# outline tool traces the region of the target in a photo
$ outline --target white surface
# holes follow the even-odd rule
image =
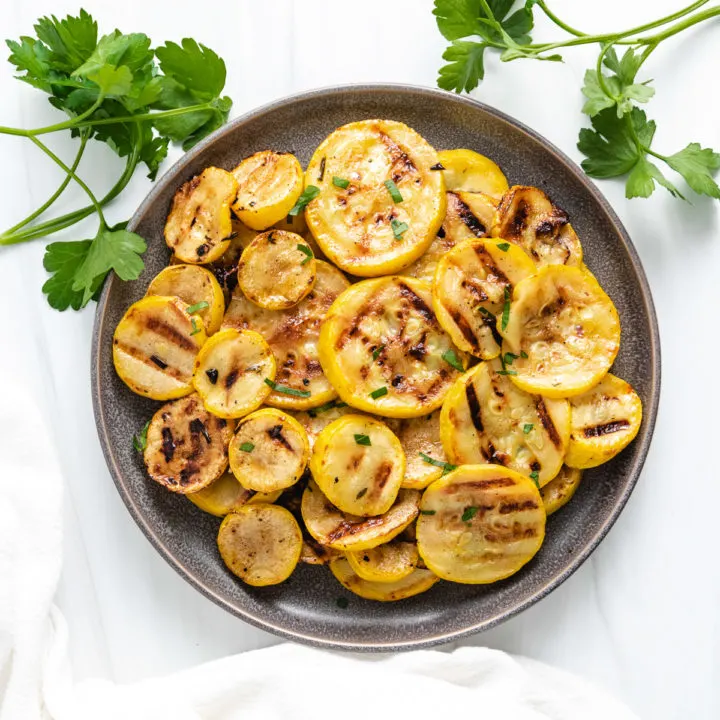
[[[716,267],[720,267],[719,203],[695,198],[691,207],[658,192],[649,200],[625,201],[622,184],[610,181],[600,185],[633,236],[653,288],[662,334],[664,387],[655,438],[640,483],[618,523],[590,561],[552,595],[517,618],[470,641],[530,656],[580,674],[609,689],[646,718],[717,718],[720,714],[720,621],[720,570],[715,553],[716,508],[720,502],[720,470],[711,456],[720,393],[710,374],[718,350],[716,307],[720,298]],[[0,250],[0,302],[5,314],[0,350],[8,363],[32,375],[38,402],[52,425],[66,482],[64,568],[57,600],[68,618],[76,677],[99,676],[124,682],[176,670],[237,651],[273,644],[276,639],[231,617],[194,591],[161,560],[128,516],[106,470],[96,438],[89,392],[89,355],[93,311],[59,314],[49,309],[41,293],[43,242]],[[143,3],[88,0],[83,5],[99,19],[101,27],[146,32],[157,42],[191,35],[213,47],[228,63],[228,93],[235,99],[234,115],[291,92],[338,82],[391,81],[433,85],[444,42],[436,30],[429,0],[365,0],[351,4],[329,0],[238,0],[197,5],[158,0]],[[720,103],[714,90],[720,51],[717,22],[663,44],[647,63],[648,75],[656,78],[657,95],[648,111],[658,121],[657,148],[671,153],[693,140],[720,149]],[[487,63],[488,79],[476,96],[531,125],[574,158],[582,101],[579,91],[584,71],[594,60],[594,48],[566,51],[566,65],[520,61],[498,68],[495,59]],[[26,140],[0,137],[0,218],[8,226],[34,208],[56,187],[59,176]],[[677,0],[606,0],[602,3],[556,0],[550,5],[568,23],[590,31],[629,27],[677,8]],[[40,93],[12,79],[10,65],[0,65],[0,123],[38,127],[58,117]],[[76,12],[77,0],[27,0],[2,5],[0,17],[3,38],[27,34],[39,14]],[[102,147],[87,152],[82,174],[93,186],[108,187],[120,162]],[[140,175],[107,214],[112,221],[128,218],[150,186]],[[56,210],[69,210],[85,200],[72,188]],[[94,224],[88,223],[61,238],[93,236]],[[71,158],[70,141],[58,136],[53,147]],[[37,495],[38,521],[42,515],[42,492]],[[553,28],[537,36],[556,37]]]

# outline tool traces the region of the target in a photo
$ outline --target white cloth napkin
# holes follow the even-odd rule
[[[322,720],[353,720],[370,716],[403,718],[482,717],[514,720],[638,720],[634,714],[584,681],[536,662],[485,648],[461,648],[453,652],[419,651],[391,656],[361,656],[326,652],[288,644],[229,657],[165,677],[122,686],[100,678],[72,684],[67,652],[67,627],[60,611],[51,604],[61,567],[61,524],[62,478],[47,430],[30,391],[19,386],[0,389],[0,720]]]

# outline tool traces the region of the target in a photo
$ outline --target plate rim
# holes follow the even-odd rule
[[[427,648],[443,643],[460,640],[489,629],[517,615],[541,600],[562,584],[582,566],[607,535],[624,509],[637,483],[649,450],[656,422],[661,390],[661,345],[657,316],[650,286],[639,255],[625,227],[601,191],[570,157],[539,133],[511,116],[471,97],[429,87],[402,83],[352,83],[326,86],[291,94],[249,110],[209,135],[169,167],[137,208],[127,226],[132,231],[165,188],[171,175],[203,152],[212,144],[258,116],[298,102],[335,95],[391,92],[448,99],[484,112],[510,125],[539,143],[559,161],[601,206],[624,245],[638,280],[650,328],[651,373],[649,398],[644,413],[646,429],[622,494],[596,532],[566,569],[555,575],[537,592],[508,609],[497,611],[490,617],[459,630],[429,634],[422,639],[386,643],[375,641],[357,642],[326,638],[287,629],[235,606],[212,591],[166,548],[151,524],[147,522],[124,483],[123,474],[113,454],[106,426],[100,367],[100,339],[104,332],[106,309],[110,293],[118,279],[113,271],[106,280],[95,311],[91,343],[91,392],[94,418],[104,458],[116,488],[131,517],[161,557],[186,581],[204,596],[233,615],[258,628],[287,640],[297,641],[319,648],[358,652],[391,652]]]

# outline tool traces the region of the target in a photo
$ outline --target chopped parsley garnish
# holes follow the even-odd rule
[[[529,423],[523,425],[523,432],[525,435],[529,434],[532,430],[534,426],[533,424]]]
[[[370,397],[377,399],[387,394],[388,394],[388,390],[386,386],[383,386],[369,393]]]
[[[310,261],[314,256],[313,252],[309,246],[304,244],[297,244],[297,250],[298,250],[307,256],[302,260],[301,265],[304,265]]]
[[[393,219],[391,221],[391,226],[393,233],[395,239],[398,240],[402,239],[402,235],[409,229],[409,224]]]
[[[517,371],[511,370],[501,370],[496,372],[498,375],[507,376],[517,376]]]
[[[313,418],[317,417],[316,416],[332,409],[346,407],[348,404],[341,401],[336,401],[334,400],[329,402],[315,408],[308,410],[308,415]]]
[[[396,203],[399,203],[403,202],[403,198],[397,186],[393,180],[385,180],[384,184],[391,196],[393,201]]]
[[[132,440],[134,449],[138,452],[143,452],[147,445],[147,434],[150,422],[149,420],[148,420],[137,435],[134,435]]]
[[[510,308],[511,296],[511,290],[509,285],[506,285],[504,289],[504,302],[501,325],[502,330],[506,330],[507,326],[509,322]]]
[[[188,314],[193,314],[205,309],[209,308],[209,303],[205,301],[202,301],[188,307],[187,310]]]
[[[253,451],[255,446],[253,443],[249,442],[244,442],[239,446],[239,450],[243,452],[249,453]]]
[[[477,513],[479,509],[477,506],[470,506],[466,507],[461,518],[462,522],[468,522],[472,520],[472,519]]]
[[[376,361],[384,349],[386,345],[381,345],[374,350],[373,349],[372,355],[373,361]]]
[[[506,365],[512,365],[513,361],[519,357],[519,356],[515,354],[510,352],[506,352],[503,357],[503,364]]]
[[[531,479],[539,490],[539,473],[538,471],[534,471],[530,473],[530,477]]]
[[[370,437],[366,434],[354,434],[354,437],[356,444],[364,446],[371,446],[371,442]]]
[[[192,317],[191,320],[193,331],[189,334],[192,336],[199,333],[201,331],[201,327],[197,324],[196,318]]]
[[[419,452],[419,456],[423,459],[423,461],[429,464],[443,469],[443,476],[457,468],[457,466],[446,462],[435,459],[428,455],[422,452]]]
[[[349,186],[350,182],[349,180],[335,176],[332,179],[333,185],[341,189],[345,189]]]
[[[431,516],[436,514],[436,511],[434,510],[420,510],[420,514],[423,515]]]
[[[484,307],[482,306],[478,306],[478,309],[482,315],[494,321],[496,320],[496,316]]]
[[[276,383],[268,378],[264,378],[264,382],[275,391],[287,395],[299,397],[310,397],[311,393],[310,391],[299,390]]]
[[[455,369],[461,372],[464,372],[464,368],[462,364],[456,354],[454,350],[450,348],[442,355],[442,359],[450,365]]]
[[[528,355],[524,350],[521,350],[520,357],[524,359],[528,359],[529,356]]]
[[[343,597],[339,597],[341,598],[337,598],[336,603],[338,607],[342,609],[346,609],[348,607],[349,603],[348,599]]]
[[[296,216],[300,214],[310,202],[320,194],[320,189],[313,185],[308,185],[302,193],[293,208],[289,212],[289,216]]]
[[[504,242],[502,243],[498,243],[497,246],[501,251],[505,252],[509,251],[510,243]]]

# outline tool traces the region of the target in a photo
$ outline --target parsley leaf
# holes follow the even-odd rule
[[[462,522],[470,522],[477,513],[479,509],[477,506],[470,506],[465,508],[461,518]]]
[[[224,88],[226,80],[226,67],[224,62],[214,51],[190,38],[184,38],[179,45],[173,42],[168,42],[163,46],[158,47],[155,51],[161,69],[165,76],[173,80],[196,97],[211,100],[219,96]]]
[[[248,442],[244,442],[239,446],[239,450],[243,452],[249,453],[253,451],[255,447],[254,443]]]
[[[371,441],[370,437],[366,434],[354,434],[354,439],[356,444],[364,446],[371,446]]]
[[[455,369],[461,372],[464,372],[464,368],[453,348],[450,348],[444,352],[441,358]]]
[[[132,441],[134,449],[138,452],[143,452],[147,445],[147,437],[148,429],[150,424],[150,420],[148,420],[141,429],[137,435],[134,435]]]
[[[456,41],[446,49],[442,57],[450,62],[440,69],[437,82],[440,88],[459,93],[465,91],[469,92],[477,87],[480,81],[484,79],[485,72],[484,67],[484,52],[487,44],[468,41]]]
[[[46,246],[43,262],[44,268],[53,275],[44,283],[42,290],[47,296],[48,303],[55,309],[63,311],[70,307],[74,310],[78,310],[86,304],[83,300],[84,292],[73,290],[75,275],[84,262],[92,244],[92,240],[82,240],[84,241],[55,242]]]
[[[708,148],[703,148],[697,143],[691,143],[681,151],[665,158],[666,163],[677,172],[682,175],[692,190],[701,195],[707,195],[720,200],[720,188],[711,175],[720,168],[720,155]]]
[[[673,196],[683,198],[681,194],[669,180],[668,181],[657,166],[648,160],[646,156],[641,156],[636,164],[628,176],[626,183],[626,198],[641,197],[648,198],[654,190],[656,182],[670,191]]]
[[[85,10],[81,10],[78,16],[68,16],[62,20],[58,20],[55,16],[45,17],[38,20],[34,27],[38,38],[48,49],[50,53],[49,60],[55,70],[70,73],[83,64],[91,55],[97,44],[98,25]]]

